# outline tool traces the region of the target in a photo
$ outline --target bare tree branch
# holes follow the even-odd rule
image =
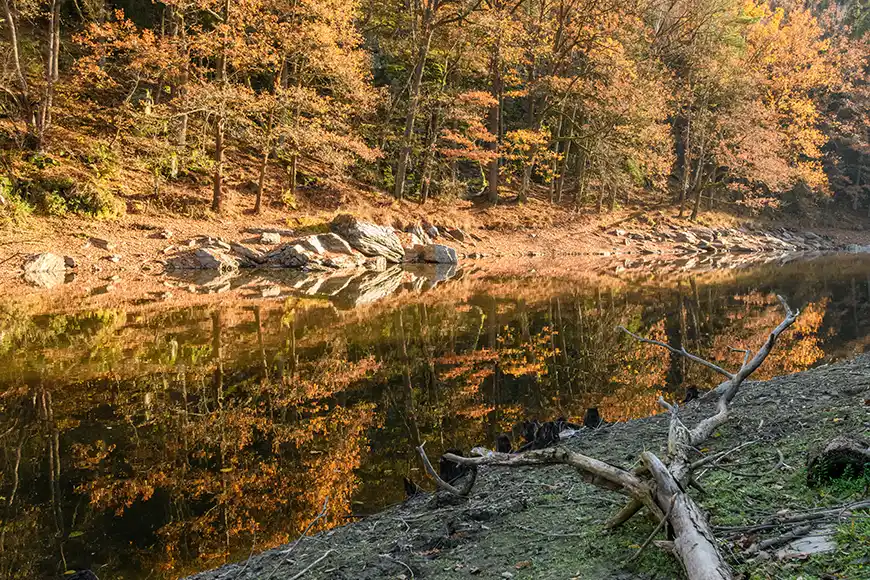
[[[673,353],[684,357],[697,363],[707,367],[728,378],[733,379],[735,375],[713,363],[688,352],[683,348],[677,349],[663,342],[656,340],[644,338],[628,330],[623,326],[618,326],[616,330],[621,330],[630,336],[643,343],[659,346],[668,350]]]
[[[432,465],[424,449],[425,441],[421,445],[416,448],[421,457],[426,472],[435,483],[437,487],[452,494],[463,497],[467,497],[474,485],[477,475],[477,467],[473,466],[471,474],[460,489],[443,480]],[[446,454],[443,456],[457,463],[463,463],[454,459],[459,457],[451,454]]]

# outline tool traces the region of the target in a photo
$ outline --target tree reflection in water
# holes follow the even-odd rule
[[[0,429],[3,446],[0,546],[0,576],[11,578],[41,578],[88,567],[109,578],[179,577],[286,542],[300,534],[329,497],[327,513],[314,530],[329,528],[403,498],[402,476],[424,483],[413,447],[426,440],[431,455],[447,448],[488,444],[526,418],[580,420],[587,407],[597,406],[606,421],[620,421],[656,413],[656,396],[681,397],[686,386],[714,384],[710,371],[646,348],[613,329],[618,326],[677,345],[726,365],[740,362],[727,348],[759,345],[779,314],[774,292],[785,293],[805,314],[762,370],[768,376],[803,370],[816,363],[865,350],[870,332],[870,263],[836,262],[743,273],[721,282],[697,279],[591,286],[573,282],[484,279],[342,313],[324,301],[215,305],[212,309],[114,310],[68,314],[28,312],[5,303],[0,339],[2,394]]]

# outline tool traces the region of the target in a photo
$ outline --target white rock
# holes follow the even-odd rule
[[[279,244],[281,241],[281,237],[279,233],[275,232],[263,232],[260,237],[260,243],[264,244],[271,245]]]
[[[456,251],[451,247],[439,244],[431,244],[433,245],[424,246],[420,256],[423,261],[431,263],[446,264],[454,264],[458,263]]]
[[[63,257],[50,253],[43,253],[32,256],[26,260],[23,266],[24,273],[46,272],[61,271],[65,270],[65,261]]]

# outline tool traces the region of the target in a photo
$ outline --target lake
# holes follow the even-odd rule
[[[496,437],[526,419],[581,418],[588,407],[597,407],[606,421],[622,421],[657,413],[656,398],[680,399],[691,384],[706,388],[718,383],[709,370],[636,342],[614,329],[620,324],[736,369],[742,356],[728,347],[759,346],[782,317],[776,293],[804,311],[755,378],[795,372],[867,351],[870,340],[870,255],[830,255],[803,260],[708,272],[650,270],[553,278],[489,273],[478,267],[452,274],[430,289],[402,282],[374,299],[358,300],[344,292],[340,300],[314,293],[255,299],[216,295],[211,302],[193,304],[132,300],[117,307],[80,311],[67,304],[45,312],[14,300],[0,301],[0,435],[3,439],[0,550],[0,576],[19,579],[60,577],[65,570],[91,568],[102,579],[176,579],[296,539],[326,503],[326,514],[314,530],[340,525],[404,499],[403,476],[429,488],[413,447],[424,441],[431,458],[450,447],[492,446]]]

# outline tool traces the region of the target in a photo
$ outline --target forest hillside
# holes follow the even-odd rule
[[[324,208],[333,211],[369,200],[400,200],[444,208],[524,202],[534,197],[536,215],[583,208],[601,213],[635,205],[673,204],[687,218],[712,208],[745,214],[788,216],[870,213],[867,113],[870,107],[867,73],[869,9],[859,0],[758,2],[753,0],[186,0],[3,0],[3,65],[0,89],[0,211],[7,228],[37,215],[109,218],[126,212],[195,217],[272,212],[289,217]]]

